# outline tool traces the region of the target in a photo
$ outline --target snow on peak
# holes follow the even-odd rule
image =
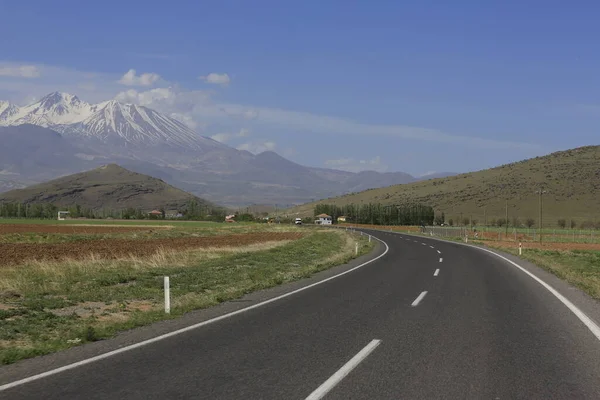
[[[226,146],[197,134],[183,123],[142,106],[121,103],[116,100],[112,100],[92,105],[81,100],[76,96],[66,93],[54,92],[45,96],[39,101],[21,108],[16,108],[11,111],[11,115],[2,118],[8,107],[4,102],[0,104],[0,125],[18,125],[27,123],[50,128],[68,136],[98,139],[105,142],[122,142],[141,145],[166,145],[182,147],[189,149],[202,149]]]
[[[19,107],[16,106],[6,101],[0,101],[0,126],[5,125],[6,125],[9,120],[15,115],[19,112]]]
[[[92,113],[91,106],[87,103],[82,101],[76,96],[65,93],[57,92],[53,92],[43,97],[40,101],[26,106],[19,109],[19,112],[12,116],[8,121],[12,125],[18,125],[28,123],[46,127],[53,127],[57,125],[61,125],[77,123],[88,117]]]

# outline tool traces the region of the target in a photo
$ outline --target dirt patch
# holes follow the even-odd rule
[[[51,309],[47,311],[55,315],[60,316],[69,316],[74,314],[80,317],[84,318],[92,316],[92,315],[101,313],[111,308],[114,308],[114,305],[108,304],[108,305],[102,302],[86,302],[71,306],[56,309]]]
[[[0,224],[0,234],[29,233],[46,233],[50,234],[54,233],[63,234],[96,234],[119,233],[124,233],[142,231],[149,231],[159,229],[170,229],[170,226],[125,226],[121,225],[117,226],[111,225],[55,225],[33,224]]]
[[[119,239],[89,240],[70,243],[44,243],[40,244],[24,243],[0,243],[0,266],[17,265],[28,260],[51,260],[56,261],[64,259],[83,259],[94,255],[102,259],[117,259],[131,256],[140,257],[152,255],[161,250],[183,250],[212,247],[238,247],[257,243],[292,240],[300,239],[304,235],[299,232],[261,232],[255,233],[216,236],[148,239],[141,240],[129,239]]]
[[[108,304],[101,302],[86,302],[58,309],[46,310],[57,316],[65,316],[76,315],[81,318],[89,318],[93,316],[97,317],[99,321],[118,320],[126,320],[128,317],[123,313],[137,311],[145,312],[153,310],[156,306],[156,305],[148,301],[140,300],[131,300],[123,303],[119,304],[113,302]]]

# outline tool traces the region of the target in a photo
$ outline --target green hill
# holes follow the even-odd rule
[[[140,209],[146,211],[161,208],[168,210],[178,210],[184,208],[190,200],[196,200],[199,207],[217,207],[207,201],[167,184],[162,180],[127,170],[115,164],[110,164],[88,171],[66,176],[53,180],[21,189],[0,193],[0,203],[18,202],[23,203],[49,203],[59,206],[68,207],[76,205],[93,210],[120,210],[128,208]]]
[[[516,217],[522,222],[529,218],[534,219],[537,226],[539,216],[539,195],[535,192],[541,188],[547,192],[543,196],[543,223],[545,227],[556,226],[558,219],[574,220],[578,223],[600,223],[600,146],[588,146],[559,152],[490,169],[448,177],[370,190],[307,204],[287,210],[287,214],[307,216],[311,215],[315,204],[319,203],[339,205],[369,203],[398,204],[414,201],[433,206],[437,212],[444,212],[447,220],[451,218],[456,221],[470,216],[482,223],[505,217],[505,206],[508,205],[509,222]]]

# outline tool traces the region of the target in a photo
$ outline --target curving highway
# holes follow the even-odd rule
[[[586,325],[579,316],[539,282],[509,262],[485,251],[427,238],[368,231],[383,241],[375,255],[380,257],[367,265],[355,264],[333,272],[351,271],[345,274],[260,306],[261,299],[252,297],[238,308],[256,305],[250,310],[127,351],[117,350],[115,355],[57,372],[52,369],[63,366],[65,361],[46,362],[47,376],[40,377],[34,367],[27,372],[19,365],[0,368],[0,398],[19,399],[321,399],[600,399],[600,341],[595,332],[593,319]],[[43,361],[28,360],[30,366]],[[300,283],[290,286],[298,290]]]

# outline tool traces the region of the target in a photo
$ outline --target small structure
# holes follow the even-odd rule
[[[58,211],[58,220],[60,221],[65,220],[65,215],[69,214],[71,212],[67,211]]]
[[[162,212],[158,210],[153,210],[147,214],[151,215],[149,216],[154,216],[158,217],[162,216]]]
[[[345,222],[347,221],[347,217],[345,216],[339,216],[337,219],[338,222]]]
[[[315,224],[324,225],[331,225],[332,223],[332,217],[326,214],[321,214],[316,216]]]
[[[230,215],[227,215],[225,218],[225,222],[230,223],[236,222],[235,221],[234,219],[236,215],[234,214]]]

